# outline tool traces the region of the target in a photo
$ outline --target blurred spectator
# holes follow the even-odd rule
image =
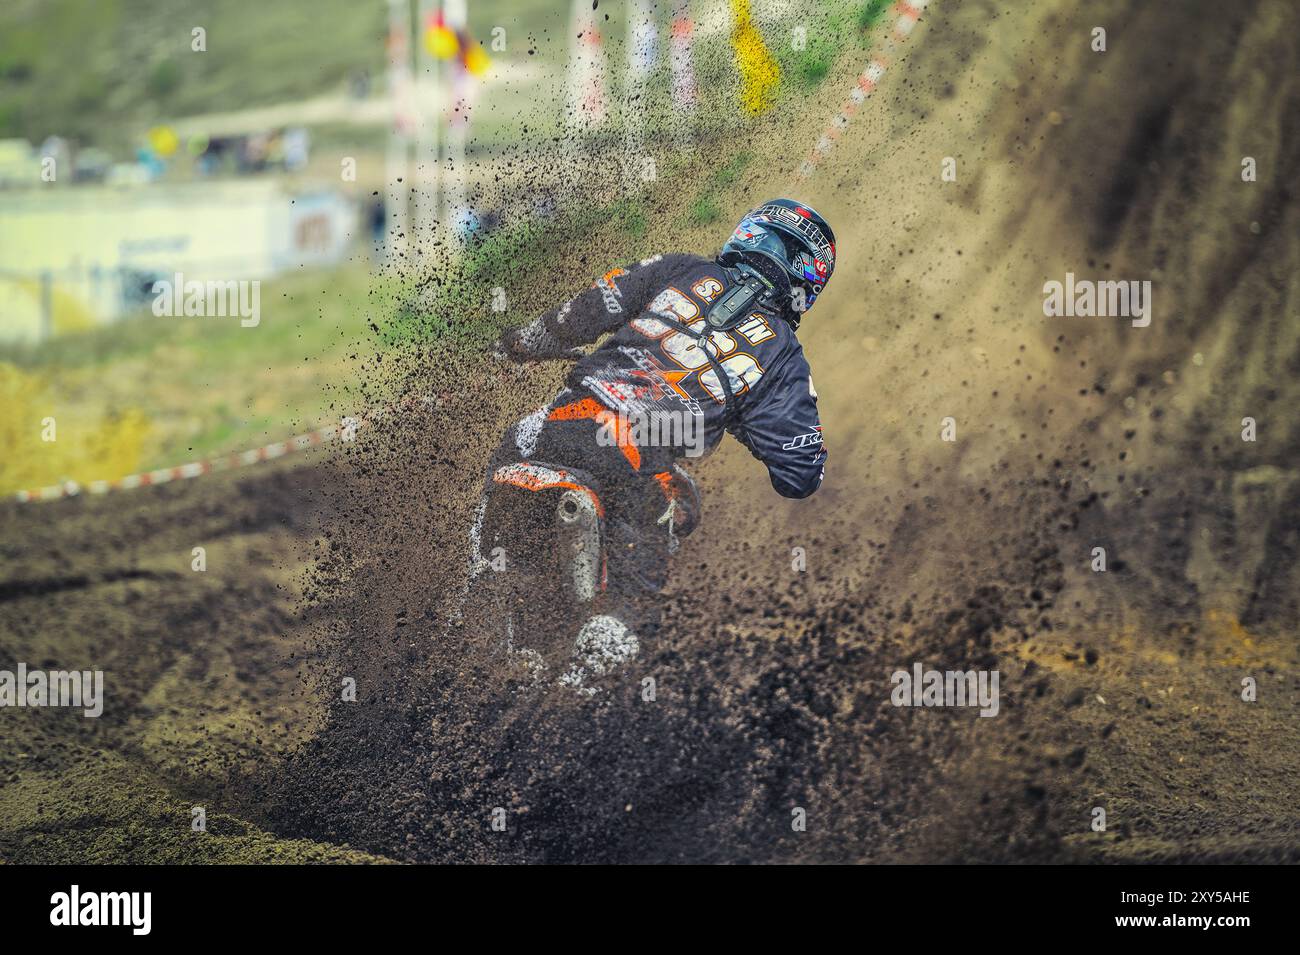
[[[309,161],[310,149],[310,133],[305,127],[291,127],[285,131],[282,138],[283,144],[283,163],[286,170],[292,172],[305,168]]]
[[[361,100],[369,98],[371,91],[371,78],[369,72],[364,68],[353,73],[349,80],[349,91],[351,96],[355,99]]]
[[[241,173],[260,172],[266,169],[270,150],[271,138],[270,133],[260,132],[244,138],[241,149],[237,156],[238,168]]]
[[[371,236],[372,256],[376,259],[381,258],[386,242],[386,212],[385,203],[382,197],[376,194],[372,197],[368,206],[368,218]]]
[[[105,180],[113,164],[112,155],[100,147],[90,147],[77,151],[74,162],[73,177],[74,182],[101,182]]]
[[[141,181],[152,181],[161,177],[165,170],[165,164],[153,150],[148,145],[143,145],[137,148],[136,157],[136,164],[140,170]]]

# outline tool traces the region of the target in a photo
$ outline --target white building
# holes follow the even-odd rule
[[[355,202],[332,190],[290,192],[273,180],[241,180],[124,188],[93,186],[0,192],[0,341],[38,340],[52,333],[108,322],[151,302],[153,281],[182,272],[187,280],[214,281],[265,279],[292,268],[332,265],[343,259],[364,230]]]

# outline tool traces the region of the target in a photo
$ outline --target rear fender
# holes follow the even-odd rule
[[[489,504],[485,527],[488,538],[503,546],[508,554],[531,564],[524,572],[558,577],[558,581],[573,601],[585,604],[593,602],[607,587],[607,569],[604,545],[604,505],[596,482],[584,471],[525,461],[499,467],[492,475],[495,504]]]

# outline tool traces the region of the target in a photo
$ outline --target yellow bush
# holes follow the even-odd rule
[[[106,413],[102,408],[71,405],[57,397],[57,391],[45,376],[30,373],[0,361],[0,491],[6,493],[73,480],[83,484],[96,479],[113,479],[139,470],[151,426],[148,418],[138,408]],[[47,428],[46,419],[53,419],[54,441],[42,440]]]

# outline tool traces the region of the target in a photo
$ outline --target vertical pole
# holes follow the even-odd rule
[[[646,138],[647,80],[654,63],[657,41],[649,0],[627,0],[627,58],[624,91],[623,122],[624,126],[623,171],[624,192],[631,194],[638,191],[650,175]]]
[[[447,118],[448,164],[446,195],[446,220],[457,235],[469,228],[472,221],[468,198],[466,155],[466,141],[468,121],[469,75],[464,63],[465,49],[459,58],[449,64],[450,94],[448,101],[452,107]],[[448,27],[462,37],[468,40],[468,17],[466,0],[444,0],[443,7],[445,21]]]
[[[442,107],[443,101],[439,63],[429,50],[425,35],[434,16],[437,0],[418,0],[417,23],[419,38],[417,45],[417,91],[415,205],[415,234],[420,247],[437,248],[440,228],[446,221],[439,218],[440,142],[439,128],[442,122]]]
[[[48,268],[41,272],[41,319],[40,342],[48,342],[53,336],[53,278],[52,273]]]
[[[672,15],[670,55],[671,89],[674,114],[672,126],[678,154],[685,154],[693,147],[694,141],[697,92],[692,49],[694,25],[690,15],[690,0],[676,0]]]
[[[410,0],[388,0],[388,93],[393,114],[386,160],[386,216],[387,247],[390,260],[394,260],[406,250],[410,234],[409,199],[411,185],[408,167],[410,128],[409,102],[411,81],[410,70]]]
[[[571,46],[568,76],[565,146],[566,160],[557,171],[556,193],[565,202],[581,191],[584,181],[590,172],[590,161],[584,154],[589,136],[606,118],[603,51],[591,0],[573,0],[569,32]]]
[[[98,316],[105,315],[111,320],[117,320],[120,316],[112,313],[111,309],[105,308],[102,299],[102,272],[100,264],[97,260],[90,270],[90,287],[88,299],[92,304],[92,312]]]

